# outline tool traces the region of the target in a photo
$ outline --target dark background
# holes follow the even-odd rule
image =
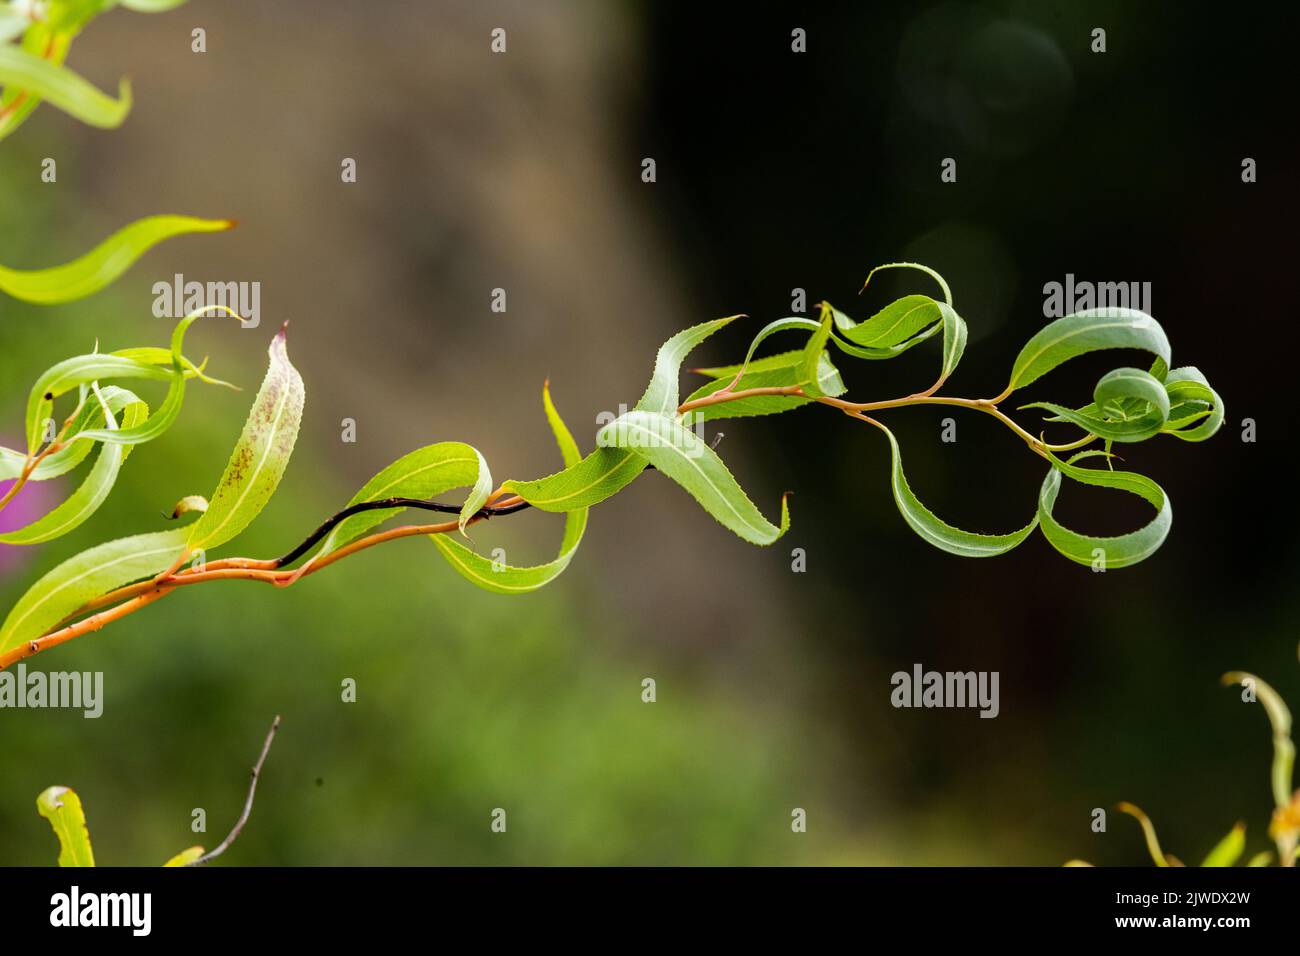
[[[682,20],[682,10],[656,4],[649,130],[630,134],[629,152],[654,142],[675,207],[667,212],[697,296],[716,307],[774,314],[796,285],[865,318],[853,296],[872,263],[916,258],[945,274],[971,327],[971,344],[947,391],[974,397],[997,393],[1015,353],[1042,322],[1043,282],[1076,279],[1151,281],[1154,313],[1170,335],[1176,364],[1197,364],[1225,397],[1229,420],[1210,445],[1159,441],[1122,451],[1131,466],[1159,480],[1177,503],[1175,529],[1156,560],[1106,576],[1058,560],[1040,537],[1002,558],[967,562],[909,544],[901,522],[878,526],[888,449],[875,434],[852,436],[837,416],[808,413],[742,427],[773,451],[768,488],[794,487],[802,534],[828,569],[806,580],[812,638],[844,663],[828,703],[861,736],[891,739],[890,783],[905,800],[954,789],[978,816],[1009,802],[1029,818],[1043,813],[1041,779],[1007,780],[1041,761],[1063,759],[1057,771],[1082,802],[1105,806],[1118,785],[1179,840],[1216,814],[1258,819],[1268,800],[1244,766],[1266,763],[1267,735],[1246,739],[1229,720],[1236,698],[1213,685],[1232,660],[1269,675],[1295,699],[1294,504],[1283,480],[1291,413],[1275,402],[1296,340],[1294,305],[1281,303],[1294,270],[1295,129],[1284,121],[1288,30],[1268,17],[1163,4],[952,4],[834,5],[744,15],[724,5]],[[1023,525],[1041,474],[996,423],[959,418],[956,446],[938,444],[939,420],[952,410],[894,412],[913,487],[924,500],[962,527],[1002,531]],[[1001,670],[1010,710],[994,727],[958,714],[886,714],[860,679],[879,660]],[[1135,504],[1074,486],[1061,497],[1074,526],[1117,534],[1147,519]],[[846,368],[852,393],[872,398],[904,393],[929,381],[923,358]],[[1077,362],[1032,387],[1034,397],[1087,396],[1098,372],[1123,364],[1110,355]],[[809,55],[789,55],[788,25],[808,30]],[[1273,172],[1243,185],[1240,161],[1248,155]],[[1089,52],[1092,27],[1107,27],[1107,53]],[[958,182],[940,182],[939,162],[958,158]],[[1241,420],[1257,420],[1260,441],[1242,443]]]
[[[856,296],[873,264],[917,259],[945,274],[972,335],[947,394],[996,395],[1019,348],[1042,324],[1046,281],[1148,281],[1177,365],[1198,365],[1225,399],[1227,423],[1203,445],[1161,437],[1122,453],[1169,492],[1176,516],[1168,542],[1145,564],[1101,575],[1065,561],[1037,535],[1004,558],[965,561],[934,550],[908,531],[888,496],[888,448],[879,433],[820,408],[726,424],[720,451],[766,513],[790,489],[794,528],[778,546],[755,550],[722,530],[670,483],[644,479],[598,509],[576,562],[549,592],[515,601],[477,593],[415,541],[363,557],[280,595],[242,584],[193,590],[40,660],[46,667],[103,669],[111,697],[102,720],[32,712],[0,714],[2,862],[45,863],[53,846],[30,801],[52,782],[80,791],[104,862],[143,863],[219,834],[240,804],[245,772],[272,712],[286,717],[256,812],[230,863],[974,863],[1143,862],[1137,826],[1117,817],[1104,837],[1089,831],[1091,809],[1130,799],[1154,815],[1167,850],[1193,863],[1238,819],[1247,820],[1250,851],[1267,848],[1269,734],[1263,714],[1216,685],[1224,670],[1251,669],[1300,703],[1287,387],[1295,344],[1291,23],[1269,14],[1165,4],[966,4],[196,3],[159,18],[114,12],[89,27],[68,61],[105,88],[130,71],[137,105],[122,130],[92,131],[46,107],[2,146],[1,261],[35,267],[71,257],[126,220],[161,210],[240,217],[240,230],[157,249],[108,294],[55,310],[0,303],[4,421],[17,422],[25,389],[40,369],[102,337],[106,347],[162,343],[167,329],[149,314],[151,282],[172,276],[263,281],[263,329],[200,335],[220,374],[255,384],[271,329],[292,316],[291,350],[309,389],[303,439],[278,498],[231,554],[279,554],[387,462],[420,443],[459,438],[481,447],[499,478],[547,473],[556,466],[536,397],[544,376],[585,448],[598,412],[637,399],[658,343],[681,326],[741,311],[754,317],[700,351],[701,360],[736,361],[759,324],[789,313],[793,287],[863,319],[897,293],[928,290],[918,276],[886,275]],[[1039,461],[993,420],[956,413],[958,442],[939,442],[941,412],[889,412],[917,496],[954,525],[991,533],[1024,525],[1043,477]],[[52,562],[109,537],[156,528],[159,508],[216,480],[249,396],[198,392],[176,433],[134,455],[110,504],[75,535],[0,567],[6,607]],[[891,709],[889,676],[918,662],[933,670],[1000,670],[1002,715]],[[934,380],[937,345],[886,363],[839,362],[855,399],[903,396]],[[1148,519],[1141,503],[1079,485],[1064,488],[1058,516],[1084,532],[1121,533]],[[1098,375],[1129,358],[1113,353],[1077,360],[1027,390],[1025,399],[1084,404]],[[522,563],[549,558],[558,524],[534,515],[495,531]],[[33,171],[51,153],[61,158],[58,189],[42,188]],[[494,806],[512,810],[509,841],[487,834]],[[358,445],[340,445],[336,423],[347,414],[362,423]],[[211,836],[188,834],[193,806],[209,807]],[[359,704],[338,703],[340,677],[359,679]],[[358,184],[338,183],[339,157],[358,158]],[[644,675],[659,679],[660,703],[638,702]],[[809,809],[809,833],[789,834],[793,806]],[[487,51],[493,26],[509,30],[506,56]],[[192,26],[207,27],[209,53],[189,53]],[[510,291],[505,317],[486,309],[496,286]],[[790,547],[807,549],[808,573],[790,574]],[[793,27],[807,30],[808,53],[789,51]],[[957,183],[940,182],[942,158],[957,159]],[[1095,26],[1107,29],[1107,53],[1088,50]],[[1258,161],[1258,183],[1241,182],[1242,158]],[[644,156],[657,159],[657,183],[640,182]],[[1257,420],[1258,442],[1241,441],[1243,418]]]

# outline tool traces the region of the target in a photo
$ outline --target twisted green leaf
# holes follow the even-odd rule
[[[213,548],[234,538],[257,516],[271,498],[283,475],[293,450],[301,421],[305,392],[301,377],[288,358],[285,327],[273,339],[268,351],[270,361],[268,370],[229,462],[213,494],[209,496],[209,509],[191,527],[187,544],[190,551]]]
[[[588,508],[575,508],[566,513],[565,528],[558,556],[546,564],[528,567],[516,567],[487,559],[444,533],[429,536],[451,565],[464,577],[482,589],[501,594],[515,594],[535,591],[557,577],[567,568],[583,537],[588,519]],[[580,450],[552,402],[548,385],[543,386],[544,409],[566,466],[575,466],[581,459]]]
[[[189,369],[193,366],[182,353],[184,335],[189,326],[213,309],[217,309],[238,320],[238,314],[224,305],[203,306],[178,322],[172,336],[170,354],[172,366],[169,389],[157,412],[137,425],[131,426],[124,425],[121,429],[90,429],[71,433],[70,440],[87,439],[126,445],[142,444],[151,441],[165,433],[177,419],[184,401],[187,379],[191,376]]]
[[[1103,376],[1095,387],[1093,404],[1077,410],[1047,402],[1030,403],[1021,408],[1041,408],[1052,412],[1051,421],[1067,421],[1108,441],[1129,443],[1143,441],[1161,432],[1165,427],[1170,415],[1170,395],[1165,384],[1149,373],[1136,368],[1118,368]]]
[[[825,346],[831,333],[832,317],[829,309],[823,309],[824,313],[816,331],[810,336],[802,352],[798,372],[798,382],[805,394],[814,399],[823,396],[819,382],[819,375],[821,360],[825,353]]]
[[[1185,441],[1197,442],[1206,440],[1218,431],[1224,420],[1224,405],[1220,396],[1209,384],[1204,375],[1196,367],[1184,367],[1167,372],[1164,382],[1172,407],[1163,431]]]
[[[913,493],[904,474],[899,446],[893,433],[885,426],[875,423],[886,436],[891,446],[891,490],[899,512],[911,529],[924,540],[943,551],[963,557],[990,557],[1006,553],[1020,544],[1032,533],[1038,522],[1037,516],[1024,527],[1010,534],[992,535],[968,532],[946,523],[927,508]]]
[[[783,495],[780,528],[769,523],[744,492],[721,460],[711,448],[675,417],[644,411],[632,411],[620,417],[602,429],[597,436],[597,444],[628,449],[685,488],[709,514],[743,539],[759,545],[771,544],[787,530],[789,523],[788,507]]]
[[[215,220],[177,215],[157,215],[138,220],[117,231],[85,255],[64,265],[37,270],[25,271],[0,266],[0,290],[20,300],[46,305],[73,301],[95,293],[121,276],[149,249],[166,240],[182,234],[217,232],[234,228],[234,220]]]
[[[1163,544],[1172,524],[1172,509],[1168,497],[1158,484],[1142,475],[1133,472],[1079,468],[1073,462],[1088,457],[1106,454],[1096,449],[1075,454],[1067,463],[1046,452],[1052,466],[1044,480],[1039,496],[1038,517],[1044,536],[1064,557],[1086,566],[1093,566],[1100,559],[1106,569],[1127,567],[1145,560]],[[1145,500],[1156,509],[1156,517],[1143,528],[1125,535],[1105,537],[1083,535],[1066,528],[1054,519],[1052,512],[1059,491],[1062,474],[1084,484],[1127,491]]]
[[[139,444],[153,439],[165,432],[175,420],[183,403],[186,380],[196,377],[214,384],[228,384],[208,377],[180,352],[185,330],[209,308],[227,308],[223,306],[211,306],[198,310],[181,320],[173,333],[171,350],[155,349],[131,349],[113,353],[91,353],[63,360],[41,374],[29,394],[25,423],[28,453],[33,455],[43,442],[45,423],[53,411],[53,401],[73,389],[117,379],[161,380],[170,382],[169,392],[157,414],[144,424],[129,431],[111,432],[91,429],[79,420],[69,434],[68,443],[84,440],[109,441],[120,444]]]
[[[844,338],[834,337],[834,343],[847,354],[870,360],[891,359],[942,331],[943,338],[941,370],[935,389],[952,374],[964,353],[968,335],[966,323],[952,307],[951,291],[941,275],[928,267],[914,263],[887,263],[871,270],[863,287],[864,291],[876,272],[886,269],[903,268],[921,271],[934,279],[942,290],[943,302],[924,295],[909,295],[895,301],[864,323],[856,323],[842,312],[829,306],[836,328]]]
[[[60,848],[58,863],[59,867],[95,867],[94,857],[84,811],[78,795],[69,788],[55,785],[42,792],[36,800],[38,813],[48,820],[59,842]]]
[[[0,480],[17,478],[25,469],[29,458],[43,442],[45,423],[55,397],[76,387],[82,392],[81,401],[71,417],[62,448],[45,456],[27,478],[31,481],[43,481],[65,474],[79,465],[99,440],[131,446],[159,436],[172,424],[178,412],[183,394],[176,381],[197,377],[206,382],[234,387],[207,376],[187,358],[180,356],[181,370],[177,372],[174,363],[178,354],[166,349],[142,348],[118,351],[108,356],[93,354],[68,360],[47,371],[37,383],[30,395],[27,414],[28,454],[0,447]],[[116,430],[95,428],[96,419],[103,419],[97,403],[86,401],[85,394],[89,386],[109,376],[149,379],[173,378],[173,386],[159,415],[141,419],[133,413],[126,426]],[[174,364],[170,374],[154,367],[165,362]],[[105,396],[118,394],[113,386],[105,386]]]
[[[429,499],[450,490],[474,485],[481,473],[482,456],[472,446],[458,442],[443,442],[420,448],[399,458],[368,481],[349,502],[347,506],[394,497]],[[401,506],[388,509],[360,512],[343,520],[327,536],[316,557],[320,557],[341,547],[404,510]]]
[[[698,324],[681,331],[666,341],[657,352],[651,380],[645,392],[633,410],[647,411],[665,415],[673,413],[679,403],[679,378],[681,366],[688,354],[708,337],[740,317],[736,315]]]
[[[541,510],[562,512],[597,504],[619,491],[643,471],[647,462],[630,451],[613,447],[599,447],[576,464],[550,476],[530,481],[509,480],[502,485],[503,489],[514,493]],[[679,403],[679,374],[685,358],[699,343],[740,316],[731,316],[690,327],[674,335],[658,350],[650,383],[634,410],[666,415],[674,413]]]

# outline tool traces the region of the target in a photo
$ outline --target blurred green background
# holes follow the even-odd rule
[[[1114,816],[1108,834],[1090,832],[1091,809],[1131,799],[1154,816],[1168,851],[1195,861],[1239,818],[1252,851],[1267,847],[1269,733],[1263,714],[1216,685],[1223,670],[1254,669],[1297,705],[1294,504],[1281,490],[1283,424],[1269,404],[1293,331],[1267,302],[1295,244],[1277,214],[1295,139],[1266,109],[1284,30],[1132,4],[937,4],[898,8],[602,3],[198,2],[166,16],[105,15],[77,41],[69,64],[106,89],[129,71],[137,104],[122,130],[95,132],[46,107],[0,147],[0,263],[28,268],[70,259],[128,220],[159,211],[239,218],[236,232],[177,240],[154,251],[109,291],[60,309],[0,302],[0,440],[15,443],[27,388],[43,368],[77,351],[165,343],[170,324],[151,315],[152,283],[172,278],[262,282],[260,329],[200,323],[189,348],[245,392],[192,388],[177,429],[133,453],[107,506],[74,534],[44,547],[0,550],[0,602],[6,609],[48,566],[101,540],[158,528],[177,498],[211,491],[238,434],[275,328],[291,318],[290,351],[308,386],[303,432],[284,484],[258,523],[222,553],[267,557],[284,553],[386,463],[416,446],[455,438],[480,447],[498,478],[546,475],[559,464],[539,403],[543,378],[585,448],[602,413],[637,400],[659,342],[684,325],[743,310],[755,318],[700,351],[707,362],[736,360],[758,323],[787,314],[795,286],[861,317],[909,287],[901,278],[853,298],[871,264],[917,258],[945,272],[972,335],[953,393],[992,394],[1042,317],[1041,285],[1052,280],[1148,281],[1178,364],[1198,364],[1227,400],[1229,424],[1207,445],[1152,441],[1129,459],[1170,491],[1178,516],[1166,547],[1143,566],[1099,576],[1065,562],[1038,537],[1003,559],[967,562],[930,549],[905,528],[888,495],[886,447],[877,434],[817,409],[725,425],[721,453],[766,512],[792,489],[793,532],[772,549],[752,549],[719,527],[673,484],[648,475],[596,510],[576,561],[546,592],[511,600],[473,590],[421,539],[383,546],[281,592],[241,581],[194,588],[32,662],[47,669],[104,671],[105,714],[0,710],[0,864],[52,863],[56,846],[33,801],[48,784],[72,785],[85,802],[100,864],[156,864],[190,843],[216,844],[240,811],[250,766],[272,714],[284,715],[252,818],[226,864],[1053,864],[1077,855],[1102,863],[1143,862],[1137,826]],[[989,532],[1023,524],[1042,476],[1035,459],[993,423],[959,418],[957,444],[939,442],[939,414],[910,409],[892,416],[916,493],[948,521]],[[1001,715],[891,709],[889,676],[918,662],[931,669],[1001,671]],[[475,529],[479,548],[504,547],[512,564],[548,560],[560,537],[559,517],[527,514]],[[895,362],[844,368],[854,396],[888,398],[930,383],[938,359],[924,347]],[[1072,487],[1061,501],[1063,521],[1111,534],[1146,519],[1139,507]],[[1053,376],[1048,397],[1079,405],[1113,356]],[[1259,159],[1260,183],[1240,183],[1241,157]],[[958,158],[958,183],[939,183],[939,160]],[[1108,29],[1108,53],[1089,53],[1092,27]],[[1258,418],[1260,442],[1240,441],[1241,418]],[[808,30],[808,54],[790,53],[791,28]],[[58,184],[38,180],[45,156],[58,158]],[[208,811],[208,834],[189,833],[192,808]],[[492,28],[507,28],[508,53],[488,51]],[[508,810],[508,834],[489,832],[494,807]],[[808,572],[791,574],[790,548],[807,550]],[[358,183],[340,183],[342,158],[357,159]],[[202,26],[209,52],[190,53],[190,30]],[[656,678],[658,702],[641,703],[642,678]],[[794,807],[808,811],[808,833],[790,831]],[[357,420],[357,443],[340,441],[342,419]],[[357,703],[340,701],[342,679],[357,680]],[[640,181],[645,156],[656,158],[658,182]],[[505,315],[488,309],[496,287],[509,295]]]

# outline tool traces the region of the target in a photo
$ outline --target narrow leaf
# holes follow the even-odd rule
[[[157,215],[138,220],[117,231],[85,255],[64,265],[31,271],[23,271],[0,266],[0,290],[18,299],[45,305],[74,301],[97,292],[121,276],[149,249],[161,242],[181,234],[225,231],[236,225],[233,220],[214,220],[178,215]]]
[[[1170,412],[1170,395],[1165,384],[1149,373],[1136,368],[1118,368],[1103,376],[1095,387],[1093,404],[1077,410],[1046,402],[1032,403],[1021,408],[1040,408],[1053,412],[1052,421],[1067,421],[1092,434],[1113,442],[1141,442],[1157,434],[1166,426]]]
[[[818,328],[809,338],[803,350],[798,372],[798,383],[809,397],[814,399],[822,396],[819,384],[819,367],[831,329],[832,317],[827,307]]]
[[[785,532],[789,523],[788,507],[783,496],[780,527],[770,524],[744,492],[716,453],[692,431],[685,427],[676,418],[643,411],[632,411],[620,417],[602,429],[597,438],[598,444],[629,449],[685,488],[708,513],[743,539],[759,545],[771,544]]]
[[[464,502],[458,518],[459,531],[464,535],[467,524],[474,515],[485,503],[492,490],[492,479],[487,463],[477,449],[473,449],[476,460],[476,478],[469,494]]]
[[[1139,563],[1155,552],[1164,542],[1172,522],[1172,510],[1168,497],[1156,482],[1137,473],[1122,471],[1083,468],[1073,465],[1076,460],[1105,453],[1094,450],[1079,453],[1065,463],[1047,453],[1052,465],[1040,489],[1038,516],[1045,538],[1063,555],[1079,564],[1092,567],[1102,560],[1106,569],[1124,567]],[[1084,484],[1126,491],[1144,499],[1157,510],[1156,517],[1144,527],[1132,533],[1111,537],[1102,537],[1083,535],[1066,528],[1056,521],[1052,513],[1059,490],[1061,474]]]
[[[943,321],[943,339],[941,373],[938,381],[939,385],[953,373],[964,353],[968,336],[968,329],[964,320],[947,303],[938,303]]]
[[[803,356],[800,350],[769,356],[750,363],[741,379],[735,380],[735,375],[742,369],[740,365],[697,370],[714,378],[687,397],[688,403],[715,393],[735,381],[734,391],[765,387],[783,387],[798,384]],[[694,409],[684,415],[683,422],[689,427],[698,422],[781,413],[811,403],[811,399],[795,396],[766,395],[749,397]],[[824,350],[818,362],[818,388],[823,395],[840,396],[847,390],[838,371]]]
[[[170,567],[183,551],[189,529],[183,528],[118,539],[85,551],[63,562],[38,580],[12,608],[0,629],[0,653],[8,651],[22,643],[39,637],[90,601],[124,585],[158,574]]]
[[[873,276],[880,271],[898,268],[920,271],[934,279],[942,291],[945,303],[952,306],[952,295],[947,283],[939,273],[930,267],[918,263],[906,262],[898,262],[879,265],[870,271],[861,290],[866,289]]]
[[[943,293],[943,302],[924,295],[909,295],[895,301],[867,322],[856,324],[841,313],[836,312],[836,325],[848,342],[835,342],[844,352],[866,359],[889,359],[942,331],[943,338],[941,369],[935,388],[944,382],[955,370],[964,352],[968,336],[966,323],[953,308],[951,292],[944,278],[935,270],[917,263],[901,262],[881,265],[872,270],[863,286],[865,291],[875,273],[882,270],[900,268],[920,271],[934,279]]]
[[[679,378],[681,366],[685,358],[693,349],[710,336],[741,316],[731,316],[692,326],[676,334],[661,346],[657,353],[651,380],[644,394],[635,407],[639,411],[648,411],[666,415],[672,413],[679,404]]]
[[[186,316],[178,322],[173,332],[171,343],[171,355],[172,367],[168,392],[155,414],[137,424],[125,425],[120,429],[104,430],[91,429],[70,435],[71,439],[83,438],[126,445],[142,444],[158,438],[168,430],[178,417],[184,401],[189,364],[182,352],[184,336],[190,325],[214,309],[221,310],[234,319],[239,320],[238,314],[224,305],[203,306]]]
[[[349,502],[347,506],[394,497],[431,499],[449,490],[473,485],[479,476],[481,456],[472,446],[458,442],[444,442],[423,447],[404,455],[382,470],[363,486]],[[336,526],[326,538],[317,556],[322,556],[341,547],[404,510],[399,507],[361,512],[345,519]]]
[[[119,83],[119,99],[114,99],[65,66],[55,64],[11,44],[0,45],[0,82],[7,87],[36,95],[84,123],[99,128],[114,128],[121,125],[131,108],[130,82],[124,78]]]
[[[1071,358],[1098,350],[1122,348],[1140,349],[1154,354],[1167,365],[1170,359],[1170,346],[1164,331],[1155,319],[1141,311],[1123,308],[1103,308],[1082,311],[1051,322],[1031,338],[1016,358],[1006,392],[1024,387]]]
[[[562,512],[599,503],[619,491],[639,475],[646,465],[645,460],[626,450],[609,447],[599,447],[578,463],[550,476],[530,481],[508,480],[502,489],[518,495],[540,510]],[[650,383],[634,409],[665,415],[673,414],[679,404],[679,378],[681,365],[690,351],[711,335],[740,316],[732,316],[691,326],[670,338],[658,351]]]
[[[908,295],[891,303],[871,318],[861,323],[854,323],[840,312],[836,316],[836,325],[848,341],[860,346],[874,348],[888,348],[902,343],[941,320],[939,305],[932,297],[924,295]]]
[[[566,569],[581,542],[588,519],[588,508],[577,508],[567,512],[560,552],[556,558],[542,566],[516,567],[488,559],[445,534],[430,535],[432,540],[449,563],[463,576],[479,587],[494,593],[507,594],[527,593],[543,587]],[[543,386],[544,409],[566,466],[576,466],[582,458],[576,443],[552,402],[548,385]]]
[[[168,426],[178,413],[184,390],[178,390],[176,380],[196,377],[219,384],[224,384],[208,378],[189,360],[180,355],[182,370],[177,372],[171,350],[166,352],[166,363],[157,362],[157,351],[142,349],[123,350],[133,354],[111,353],[90,353],[65,359],[48,369],[39,377],[29,393],[25,419],[26,434],[29,453],[35,453],[43,442],[46,421],[52,414],[54,401],[66,393],[94,382],[104,383],[121,379],[168,381],[173,384],[169,394],[171,406],[164,420]],[[69,442],[87,437],[88,422],[78,421],[69,437]],[[107,437],[118,443],[127,444],[139,443],[141,435],[135,432],[124,437],[116,433]],[[102,433],[94,437],[102,441],[106,436]]]
[[[598,447],[575,465],[546,477],[529,481],[509,480],[503,483],[502,488],[519,496],[538,509],[553,512],[564,512],[579,508],[587,508],[604,500],[621,490],[645,469],[647,462],[629,450]]]
[[[229,462],[213,494],[209,496],[209,508],[191,528],[188,543],[189,550],[211,549],[234,538],[257,516],[273,495],[285,471],[296,441],[303,410],[305,391],[301,377],[288,358],[285,327],[273,339],[268,351],[270,360],[268,370]]]
[[[957,528],[941,520],[922,503],[911,490],[904,473],[897,439],[889,429],[876,423],[889,440],[891,451],[891,488],[896,505],[907,524],[924,540],[943,551],[963,557],[989,557],[1004,554],[1020,544],[1032,533],[1038,522],[1036,516],[1024,527],[1010,534],[993,535],[974,533]]]
[[[56,66],[62,64],[66,58],[72,37],[72,30],[55,29],[52,22],[43,23],[35,22],[23,35],[21,49],[31,55],[37,56]],[[1,84],[3,92],[0,96],[0,141],[21,126],[42,101],[40,96],[27,90]],[[50,21],[63,18],[58,16],[60,10],[69,12],[67,7],[47,8]]]
[[[1207,439],[1216,433],[1223,423],[1225,412],[1223,401],[1202,373],[1195,367],[1185,367],[1169,371],[1163,380],[1170,399],[1178,409],[1178,414],[1171,410],[1170,417],[1165,427],[1166,432],[1184,441],[1199,442]],[[1193,427],[1187,427],[1197,421],[1201,422]]]

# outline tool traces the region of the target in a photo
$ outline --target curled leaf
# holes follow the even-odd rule
[[[1077,410],[1046,402],[1030,403],[1022,408],[1040,408],[1053,412],[1052,421],[1067,421],[1110,442],[1141,442],[1164,430],[1170,414],[1171,396],[1165,384],[1146,371],[1127,367],[1113,370],[1102,377],[1095,388],[1093,404]]]
[[[1169,372],[1163,380],[1172,405],[1168,420],[1162,430],[1184,441],[1197,442],[1206,440],[1217,432],[1223,423],[1225,412],[1222,399],[1199,370],[1194,367],[1183,367]]]
[[[946,523],[927,508],[913,493],[904,474],[899,447],[896,438],[888,428],[873,421],[888,438],[891,449],[891,489],[897,508],[910,528],[924,540],[943,551],[963,557],[990,557],[1006,553],[1016,547],[1030,535],[1039,522],[1036,516],[1024,527],[1008,534],[992,535],[968,532]]]
[[[564,532],[559,553],[555,559],[542,565],[527,567],[516,567],[486,558],[445,534],[430,535],[431,539],[451,565],[465,578],[483,589],[499,594],[515,594],[535,591],[556,578],[566,569],[581,542],[588,518],[588,508],[575,508],[567,512]],[[544,409],[566,466],[577,465],[582,458],[576,443],[552,402],[548,385],[543,386]]]
[[[1164,542],[1172,523],[1172,509],[1168,497],[1160,486],[1149,478],[1132,472],[1077,467],[1074,462],[1087,457],[1105,454],[1101,451],[1091,450],[1075,455],[1065,463],[1046,452],[1052,465],[1040,489],[1038,517],[1044,536],[1065,557],[1084,566],[1094,566],[1100,559],[1106,568],[1120,568],[1139,563],[1154,554]],[[1143,528],[1125,535],[1105,537],[1083,535],[1066,528],[1055,519],[1053,512],[1062,474],[1084,484],[1127,491],[1145,500],[1156,509],[1157,515]]]
[[[476,460],[476,476],[470,492],[462,506],[458,519],[459,531],[464,535],[467,524],[485,503],[492,490],[492,479],[487,463],[481,454],[476,449],[472,449]]]
[[[846,341],[835,340],[835,344],[848,354],[871,360],[892,358],[942,331],[943,339],[941,372],[933,388],[939,387],[955,370],[964,352],[968,336],[967,324],[952,307],[951,291],[942,276],[933,269],[916,263],[901,262],[881,265],[871,270],[863,286],[865,291],[873,275],[882,270],[900,268],[921,271],[935,280],[944,294],[942,302],[925,295],[909,295],[895,301],[864,323],[856,323],[837,310],[832,310],[837,328]]]
[[[950,289],[943,277],[935,270],[922,264],[910,262],[896,262],[878,265],[869,272],[861,290],[866,290],[873,276],[878,272],[893,269],[909,269],[919,271],[931,277],[939,286],[942,292],[945,303],[951,306],[952,302],[952,297]]]
[[[202,306],[180,320],[173,331],[170,354],[172,367],[168,392],[156,413],[140,423],[113,430],[100,430],[90,429],[73,434],[69,440],[80,438],[127,445],[141,444],[158,438],[168,430],[178,417],[184,401],[187,380],[191,375],[190,370],[194,366],[182,354],[183,341],[186,330],[199,318],[214,310],[221,310],[238,321],[238,314],[225,305]]]
[[[646,465],[645,460],[627,450],[614,447],[597,447],[593,452],[572,466],[544,478],[529,481],[509,480],[501,488],[519,496],[541,510],[560,512],[589,507],[615,494],[639,475]],[[692,326],[674,335],[658,349],[650,383],[634,409],[664,415],[674,414],[679,402],[679,378],[681,366],[687,355],[704,340],[740,316],[732,316]]]
[[[208,508],[208,502],[206,498],[200,495],[188,495],[179,500],[171,511],[170,518],[174,520],[188,513],[205,513]]]

